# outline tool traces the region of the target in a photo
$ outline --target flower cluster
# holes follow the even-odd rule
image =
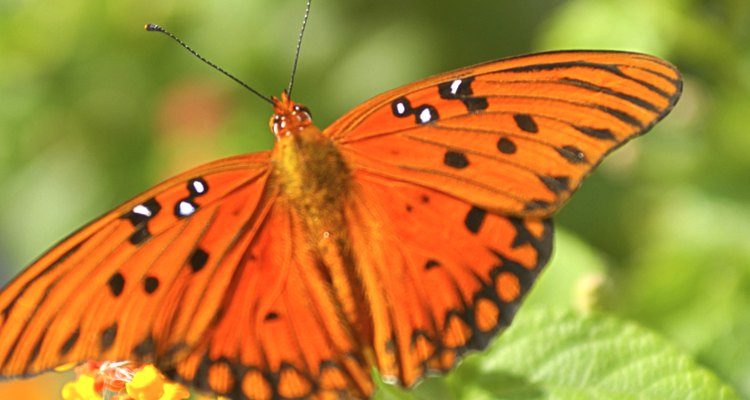
[[[63,386],[62,395],[64,400],[100,400],[104,399],[119,400],[182,400],[190,397],[190,393],[184,386],[169,381],[152,365],[137,365],[127,362],[97,362],[91,361],[76,367],[77,380]]]

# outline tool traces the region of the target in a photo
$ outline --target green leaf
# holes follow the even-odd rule
[[[484,353],[470,356],[455,371],[443,378],[435,377],[427,379],[410,392],[382,383],[376,397],[382,399],[658,399],[737,399],[733,390],[708,370],[698,365],[688,356],[659,336],[635,324],[600,314],[582,315],[574,312],[552,311],[540,309],[523,309],[511,328]]]

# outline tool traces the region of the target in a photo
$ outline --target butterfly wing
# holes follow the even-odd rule
[[[225,232],[248,232],[253,227],[266,182],[269,152],[218,161],[195,169],[167,181],[125,203],[67,238],[38,259],[0,293],[0,376],[11,377],[38,373],[64,364],[81,362],[88,359],[168,362],[196,344],[202,335],[214,322],[223,300],[223,292],[232,282],[235,272],[226,258],[237,251],[238,238]]]
[[[353,335],[323,273],[303,231],[300,218],[281,197],[276,197],[267,209],[255,235],[248,235],[242,256],[237,263],[237,273],[226,293],[222,314],[214,330],[176,367],[164,370],[170,376],[198,388],[235,399],[308,398],[363,398],[373,390],[369,368],[360,355],[358,338]]]
[[[464,201],[438,191],[360,171],[355,176],[360,188],[347,217],[360,222],[349,226],[352,238],[352,244],[369,298],[374,324],[374,350],[381,376],[408,387],[428,372],[448,371],[467,350],[484,348],[499,331],[509,325],[518,307],[551,253],[553,232],[551,220],[539,218],[519,218],[484,212]]]
[[[313,395],[335,397],[343,395],[362,397],[373,390],[369,369],[358,353],[359,345],[346,324],[303,236],[298,219],[268,177],[269,153],[261,153],[232,158],[200,167],[167,181],[128,202],[69,237],[35,262],[0,294],[0,375],[7,377],[30,375],[62,365],[91,359],[118,361],[152,362],[173,379],[231,398],[301,398]]]
[[[535,54],[492,62],[445,73],[380,95],[364,103],[331,125],[324,133],[337,141],[352,164],[381,175],[427,187],[453,195],[481,208],[509,215],[549,216],[561,206],[605,155],[630,139],[645,132],[672,109],[681,92],[681,79],[677,70],[665,61],[644,54],[617,52],[572,51]]]
[[[373,347],[382,375],[408,387],[430,370],[449,370],[466,350],[484,348],[491,337],[510,324],[518,305],[549,257],[552,244],[551,217],[607,153],[647,130],[670,111],[680,95],[681,81],[678,71],[666,62],[647,55],[616,52],[559,52],[517,57],[453,71],[382,94],[365,103],[335,122],[324,133],[337,142],[352,171],[357,193],[347,210],[353,248],[373,315],[374,327]]]

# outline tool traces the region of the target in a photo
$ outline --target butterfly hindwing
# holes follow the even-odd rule
[[[667,113],[678,99],[681,89],[681,79],[676,69],[660,59],[636,53],[571,51],[530,55],[492,62],[445,73],[380,95],[362,104],[327,128],[324,133],[340,143],[342,151],[353,165],[393,179],[415,183],[454,195],[480,207],[510,215],[549,216],[560,207],[603,156],[633,137],[643,133]]]
[[[0,297],[0,371],[3,376],[19,376],[37,373],[68,363],[76,363],[89,359],[147,361],[175,357],[198,338],[212,323],[221,299],[215,295],[232,280],[232,272],[219,269],[219,260],[233,248],[232,236],[225,232],[242,232],[261,197],[267,176],[268,152],[218,161],[189,171],[165,182],[126,203],[70,236],[36,261],[4,289]]]
[[[365,172],[355,173],[359,194],[350,211],[352,243],[363,277],[375,323],[373,344],[381,374],[409,387],[428,371],[448,371],[467,350],[484,348],[496,333],[509,325],[521,301],[550,256],[552,245],[552,221],[544,219],[505,217],[479,208],[454,197],[408,183],[396,182]]]
[[[241,257],[227,259],[228,267],[236,270],[231,286],[226,290],[221,316],[213,330],[175,367],[163,368],[169,376],[198,388],[235,399],[307,398],[314,395],[323,398],[362,398],[373,390],[369,368],[359,354],[360,345],[343,316],[340,307],[335,301],[330,285],[317,264],[319,259],[308,245],[298,217],[283,200],[275,197],[266,205],[257,233],[246,237]]]

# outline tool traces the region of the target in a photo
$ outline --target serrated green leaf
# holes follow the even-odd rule
[[[713,373],[697,364],[687,355],[661,337],[633,323],[600,314],[583,315],[570,311],[526,310],[517,319],[511,328],[484,353],[471,356],[448,376],[429,378],[412,391],[403,391],[392,386],[382,385],[377,394],[377,399],[609,399],[736,399],[737,397],[729,386],[721,382]]]

